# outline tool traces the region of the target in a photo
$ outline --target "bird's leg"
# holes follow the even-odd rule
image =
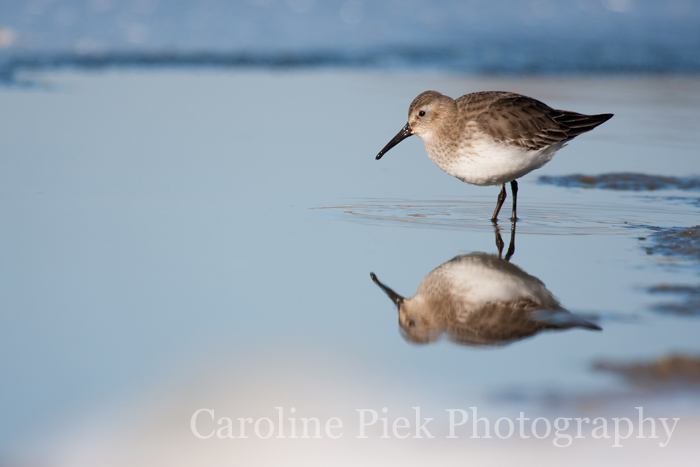
[[[510,181],[513,198],[512,207],[512,215],[511,220],[513,223],[517,221],[516,210],[517,203],[517,199],[518,185],[516,180]],[[505,189],[505,184],[504,186],[504,191]]]
[[[498,225],[494,223],[495,240],[498,251],[498,258],[501,259],[502,257],[502,252],[504,247],[504,243],[501,235],[499,229]]]
[[[513,255],[515,251],[515,245],[516,227],[516,223],[513,221],[511,224],[511,236],[508,249],[505,258],[506,262],[507,260],[508,262]],[[500,256],[500,250],[499,252],[499,258]]]
[[[497,221],[497,217],[500,210],[507,197],[505,184],[502,184],[500,193],[499,194],[497,200],[497,205],[494,212],[491,220],[495,223]]]

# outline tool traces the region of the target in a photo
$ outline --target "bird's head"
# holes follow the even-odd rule
[[[390,142],[380,151],[376,157],[377,160],[404,139],[408,138],[409,136],[416,135],[425,141],[432,138],[432,136],[442,129],[444,124],[454,117],[456,110],[456,104],[454,100],[447,96],[435,91],[425,91],[417,96],[412,102],[409,107],[408,118],[408,122]]]
[[[429,138],[440,129],[447,119],[451,118],[456,106],[455,101],[449,97],[435,91],[425,91],[419,95],[414,99],[409,107],[408,118],[408,123],[412,130],[412,134],[416,135],[424,139]]]

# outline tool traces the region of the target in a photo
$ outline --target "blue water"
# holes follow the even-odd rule
[[[635,407],[624,382],[590,370],[596,360],[652,360],[675,352],[697,354],[698,319],[653,312],[663,299],[646,291],[660,284],[696,285],[697,263],[647,254],[643,224],[664,227],[696,225],[697,206],[676,201],[688,193],[678,190],[642,192],[565,188],[537,183],[539,175],[621,171],[630,167],[646,173],[686,176],[697,170],[698,132],[685,132],[686,125],[697,125],[699,92],[695,78],[581,79],[458,79],[427,74],[205,70],[124,70],[99,73],[46,71],[26,75],[47,88],[3,87],[0,94],[0,131],[0,366],[2,370],[0,440],[3,460],[48,465],[101,465],[115,453],[145,460],[131,434],[167,466],[169,455],[207,462],[219,446],[230,463],[240,453],[227,444],[199,444],[188,430],[189,416],[202,406],[233,415],[267,416],[277,405],[336,415],[367,406],[403,413],[415,404],[442,415],[445,408],[477,405],[484,414],[528,412],[571,414],[581,397],[610,402],[614,416]],[[424,275],[453,257],[473,252],[497,253],[490,218],[498,188],[469,186],[440,172],[426,156],[420,140],[409,138],[379,162],[373,157],[404,123],[409,99],[429,86],[454,95],[493,86],[535,95],[557,107],[617,114],[611,121],[562,149],[549,164],[521,180],[516,250],[511,262],[543,282],[568,310],[596,320],[604,331],[549,332],[497,349],[474,349],[443,341],[419,347],[402,340],[395,308],[369,277],[371,270],[401,295],[412,296]],[[667,417],[696,415],[696,398],[687,404],[673,394],[650,395],[643,405]],[[91,463],[60,462],[63,451],[94,454]],[[348,449],[371,460],[374,452],[361,443]],[[555,394],[563,405],[538,404],[542,394]],[[251,455],[256,460],[278,444],[267,444]],[[501,226],[506,243],[510,234],[507,222]],[[692,424],[678,430],[691,437]]]

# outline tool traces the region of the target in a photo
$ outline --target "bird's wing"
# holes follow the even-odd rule
[[[541,308],[541,304],[527,299],[517,300],[517,301],[489,303],[475,310],[457,310],[455,319],[447,323],[446,334],[452,341],[469,345],[501,345],[533,335],[550,326],[546,323],[530,320],[530,312]]]
[[[496,141],[514,145],[526,150],[539,150],[554,144],[567,141],[585,132],[589,131],[611,118],[612,114],[589,115],[554,109],[535,99],[513,93],[497,92],[471,93],[458,100],[458,106],[466,119],[475,122],[480,130],[494,138]]]

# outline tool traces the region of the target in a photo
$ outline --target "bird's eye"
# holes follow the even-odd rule
[[[425,116],[426,112],[422,110],[419,112],[419,116],[421,117]]]
[[[408,326],[410,327],[414,327],[415,325],[415,321],[413,320],[409,320],[408,322]]]

